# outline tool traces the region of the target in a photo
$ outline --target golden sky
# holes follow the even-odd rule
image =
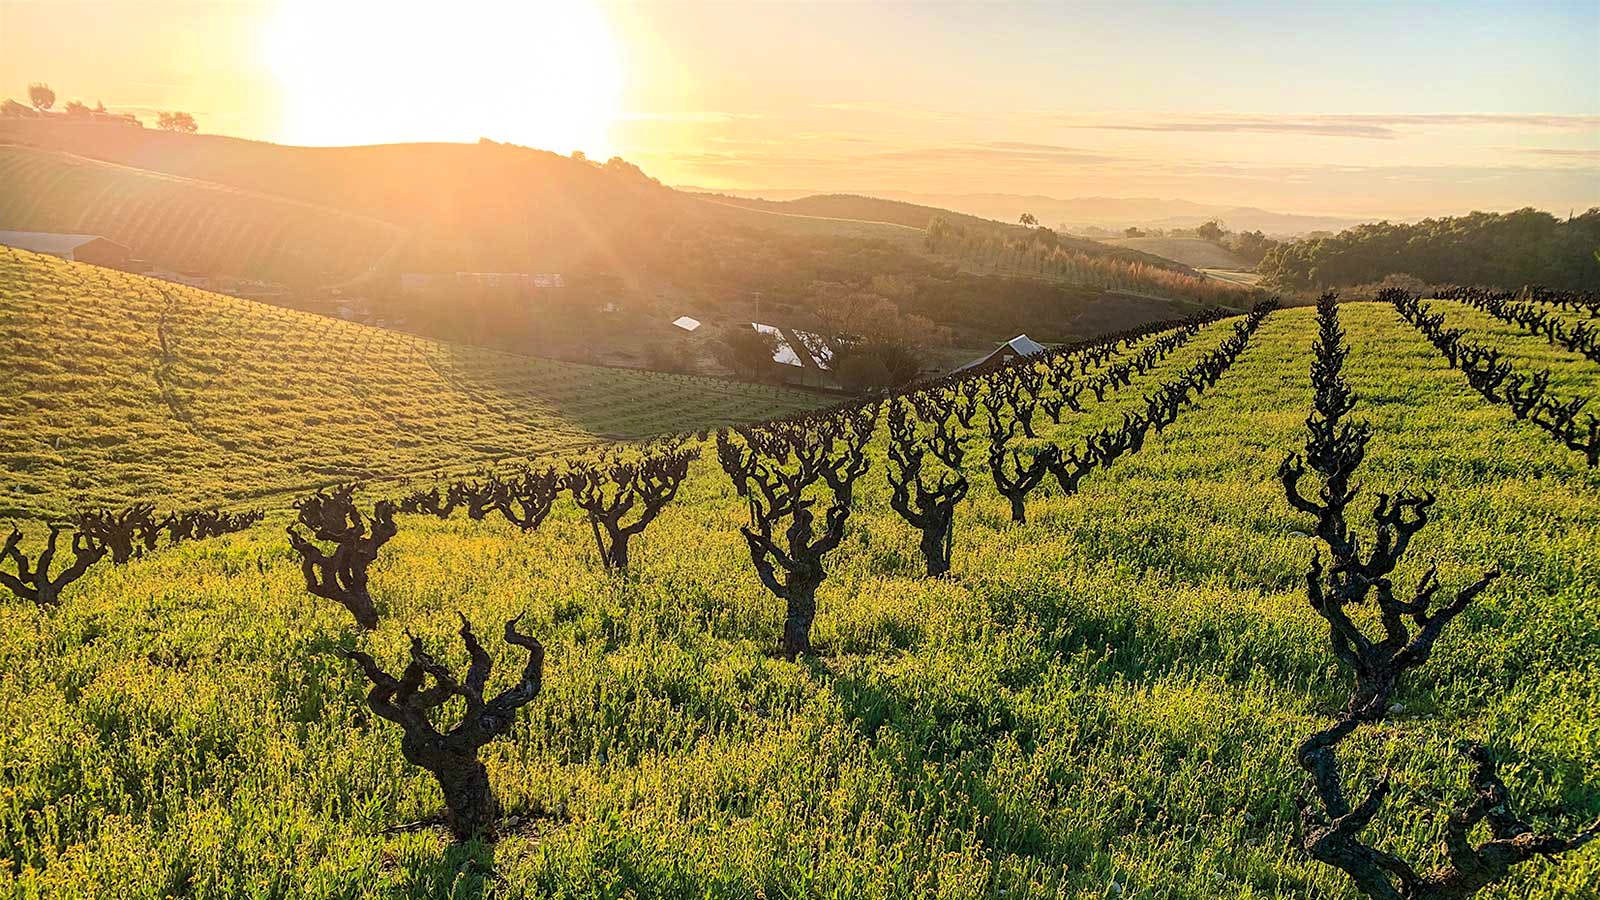
[[[1600,204],[1600,3],[1147,3],[1083,4],[598,2],[249,0],[0,0],[0,96],[23,97],[28,81],[47,80],[60,95],[152,117],[156,109],[192,110],[203,131],[291,143],[330,144],[490,138],[597,157],[620,154],[667,183],[733,189],[1182,198],[1298,212],[1403,216],[1534,205],[1558,211]]]

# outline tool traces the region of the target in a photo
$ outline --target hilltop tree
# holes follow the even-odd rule
[[[191,134],[197,132],[197,124],[190,113],[178,111],[158,113],[157,125],[160,129],[173,132]]]
[[[373,713],[402,727],[401,751],[407,762],[432,772],[441,789],[446,807],[445,821],[458,841],[480,836],[492,839],[499,809],[484,766],[477,756],[480,748],[511,729],[518,710],[541,693],[545,650],[536,638],[516,631],[517,617],[505,622],[504,641],[528,651],[528,659],[518,683],[491,699],[483,697],[493,662],[476,638],[464,614],[459,632],[471,661],[464,680],[458,682],[448,669],[427,653],[420,639],[410,634],[410,663],[398,679],[384,672],[369,654],[355,650],[344,651],[344,655],[357,663],[373,686],[366,701]],[[460,722],[442,732],[430,720],[430,713],[458,696],[466,705]],[[432,687],[423,686],[431,676]]]
[[[1038,220],[1032,213],[1024,212],[1019,218],[1019,224],[1032,228],[1038,225]]]
[[[1269,237],[1259,230],[1240,232],[1228,243],[1231,250],[1252,265],[1260,263],[1269,251],[1280,244]]]
[[[36,82],[29,85],[28,90],[29,99],[34,108],[42,112],[52,108],[56,99],[54,91],[45,83]]]

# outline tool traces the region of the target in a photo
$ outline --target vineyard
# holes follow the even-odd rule
[[[0,510],[9,516],[61,515],[81,507],[153,502],[167,508],[196,505],[286,504],[292,493],[347,480],[401,479],[568,451],[606,441],[720,426],[809,408],[823,401],[814,395],[707,379],[583,366],[453,345],[236,299],[118,272],[0,247],[0,428],[0,465],[7,475]]]
[[[653,401],[623,411],[583,406],[603,372],[458,350],[191,293],[166,297],[151,283],[19,254],[7,257],[7,318],[8,364],[8,436],[22,430],[34,449],[5,463],[22,477],[98,478],[106,509],[84,508],[67,483],[35,494],[78,507],[69,524],[19,527],[0,555],[0,582],[14,594],[0,638],[1,884],[16,897],[320,896],[505,897],[1580,897],[1599,881],[1600,709],[1600,473],[1586,444],[1600,372],[1581,352],[1497,316],[1474,296],[1357,302],[1194,318],[1115,335],[997,371],[952,378],[890,400],[818,411],[755,392],[710,396],[711,386],[650,379],[615,385],[611,403],[655,388]],[[157,494],[195,504],[266,478],[268,453],[327,478],[286,511],[239,515],[158,512]],[[398,484],[374,476],[500,452],[524,460]],[[594,449],[603,420],[680,436]],[[695,437],[716,402],[771,421]],[[159,454],[94,437],[165,433]],[[1540,301],[1576,321],[1583,297]],[[387,410],[389,418],[352,423],[353,408]]]
[[[306,285],[337,282],[359,276],[381,263],[403,239],[402,230],[385,222],[292,200],[26,147],[0,146],[0,224],[10,229],[98,234],[132,247],[148,262],[171,269],[229,273]]]

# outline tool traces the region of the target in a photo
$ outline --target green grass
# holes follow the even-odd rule
[[[1600,365],[1561,344],[1554,344],[1539,336],[1458,301],[1429,300],[1424,302],[1427,312],[1445,314],[1445,328],[1459,327],[1467,330],[1466,337],[1483,346],[1501,351],[1504,359],[1512,363],[1518,371],[1530,375],[1545,368],[1551,371],[1550,390],[1562,397],[1584,396],[1600,398]],[[1574,317],[1567,316],[1569,324],[1579,320]]]
[[[576,365],[429,340],[204,292],[124,273],[0,247],[0,427],[0,514],[25,517],[63,514],[79,507],[147,500],[166,508],[214,502],[283,504],[292,493],[341,480],[402,478],[511,458],[562,453],[598,443],[771,417],[825,404],[819,395],[708,379]]]
[[[342,610],[304,594],[281,521],[90,574],[54,613],[9,606],[0,634],[0,893],[21,897],[320,897],[1351,898],[1338,875],[1294,853],[1295,798],[1309,786],[1291,756],[1296,741],[1332,717],[1345,688],[1299,580],[1312,549],[1273,475],[1285,452],[1303,445],[1313,310],[1273,313],[1223,380],[1141,452],[1089,477],[1077,497],[1035,496],[1028,526],[1014,526],[985,475],[958,514],[953,580],[920,580],[914,533],[888,509],[881,441],[819,603],[821,658],[792,665],[770,655],[783,610],[758,584],[736,530],[744,510],[708,452],[675,503],[636,542],[633,578],[607,579],[569,500],[532,536],[504,525],[407,517],[372,572],[384,624],[358,640]],[[1376,433],[1360,476],[1369,491],[1429,486],[1441,499],[1397,577],[1407,585],[1434,559],[1448,588],[1495,564],[1505,576],[1454,625],[1402,696],[1404,713],[1347,743],[1359,783],[1388,770],[1398,787],[1369,836],[1417,861],[1435,862],[1443,809],[1465,797],[1466,773],[1450,747],[1459,736],[1482,738],[1503,756],[1502,771],[1536,821],[1569,828],[1600,808],[1600,474],[1486,403],[1387,305],[1342,306],[1352,352],[1345,370]],[[437,787],[401,760],[396,729],[364,712],[362,680],[332,650],[359,641],[393,667],[410,627],[457,666],[456,609],[490,632],[515,613],[550,647],[545,691],[484,755],[503,804],[529,822],[494,846],[449,846],[437,832],[382,833],[439,810]],[[1600,853],[1592,848],[1556,863],[1532,862],[1490,898],[1584,897],[1600,879]],[[1120,415],[1232,330],[1211,325],[1154,371],[1048,434],[1073,438]],[[495,640],[495,685],[509,682],[514,656]],[[1564,804],[1576,814],[1566,821],[1540,812]]]

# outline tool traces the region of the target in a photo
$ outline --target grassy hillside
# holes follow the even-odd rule
[[[717,194],[712,197],[721,202],[787,214],[890,223],[925,231],[933,218],[938,216],[973,227],[1009,228],[1021,232],[1021,226],[1011,226],[978,217],[929,206],[852,194],[821,194],[786,200],[773,200]]]
[[[866,196],[846,194],[825,194],[781,201],[714,195],[716,202],[786,215],[838,221],[854,221],[890,224],[920,231],[926,230],[935,219],[943,219],[948,225],[991,233],[997,237],[1014,239],[1026,237],[1031,229],[1019,225],[1000,222],[930,206]],[[1056,241],[1067,250],[1129,262],[1178,269],[1189,264],[1144,248],[1113,241],[1096,241],[1059,234]]]
[[[1109,239],[1102,242],[1114,246],[1137,250],[1165,258],[1196,269],[1250,269],[1249,265],[1229,250],[1210,241],[1194,238],[1144,237]]]
[[[636,269],[644,237],[684,223],[913,242],[918,236],[878,222],[851,221],[852,217],[762,214],[731,199],[724,204],[665,188],[627,165],[601,165],[531,148],[487,142],[478,144],[404,144],[325,148],[296,147],[211,135],[185,135],[113,125],[20,119],[0,121],[0,139],[65,151],[156,173],[283,196],[404,225],[411,236],[396,263],[404,270],[561,270],[596,266],[624,273]]]
[[[652,234],[684,214],[684,198],[630,168],[606,167],[539,150],[500,144],[407,144],[322,148],[295,147],[209,135],[186,135],[111,125],[9,120],[0,123],[0,137],[160,173],[287,197],[403,225],[411,237],[396,264],[404,270],[561,271],[594,261],[624,266],[631,242],[643,234]]]
[[[885,242],[909,249],[919,248],[922,240],[922,229],[895,222],[816,214],[751,204],[738,198],[709,195],[688,195],[687,199],[699,206],[699,211],[718,226],[737,229],[757,229],[801,237],[841,237]]]
[[[0,625],[0,892],[21,897],[432,897],[1242,898],[1354,898],[1337,874],[1290,849],[1306,780],[1292,758],[1296,741],[1330,721],[1346,681],[1328,654],[1326,625],[1305,604],[1302,576],[1313,547],[1275,478],[1284,454],[1303,445],[1314,322],[1309,308],[1274,312],[1220,383],[1138,453],[1086,479],[1079,494],[1029,500],[1030,524],[1015,527],[973,453],[974,496],[958,510],[953,579],[921,580],[913,533],[888,507],[881,445],[819,597],[821,658],[793,665],[768,654],[783,608],[759,587],[737,529],[746,508],[710,457],[699,461],[679,500],[637,542],[633,577],[606,578],[568,501],[532,536],[495,524],[405,518],[373,571],[373,591],[388,617],[365,645],[392,670],[412,629],[453,666],[464,665],[454,612],[468,613],[484,633],[514,614],[549,647],[544,692],[484,755],[503,803],[524,821],[496,845],[447,846],[436,831],[387,832],[439,809],[438,788],[401,759],[396,729],[365,712],[365,683],[332,650],[354,642],[343,610],[306,597],[277,519],[249,532],[94,571],[53,613],[12,605]],[[1350,743],[1362,785],[1386,771],[1397,789],[1366,837],[1413,860],[1435,861],[1444,810],[1467,797],[1454,741],[1468,735],[1495,746],[1524,813],[1568,832],[1600,811],[1600,474],[1481,397],[1390,306],[1352,303],[1340,311],[1352,350],[1344,369],[1375,432],[1360,476],[1368,495],[1405,487],[1435,489],[1440,498],[1397,580],[1409,587],[1431,559],[1450,590],[1494,564],[1507,573],[1452,626],[1400,698],[1404,711]],[[1217,344],[1229,325],[1209,326],[1150,373],[1043,435],[1079,436],[1142,405],[1141,396]],[[1552,863],[1532,862],[1487,898],[1537,900],[1590,896],[1600,874],[1594,847]],[[307,380],[282,402],[313,411],[338,393],[328,380]],[[146,296],[136,305],[147,360],[160,304]],[[508,682],[512,658],[495,639],[495,686]],[[30,410],[28,424],[70,411],[56,403]],[[54,348],[28,364],[77,367]],[[93,320],[72,315],[68,335],[93,335]]]
[[[388,223],[304,202],[111,164],[63,153],[0,144],[0,229],[97,233],[132,247],[136,256],[163,267],[235,274],[305,284],[337,282],[355,277],[384,262],[403,240],[403,230]]]
[[[64,512],[79,505],[151,500],[168,507],[217,499],[245,500],[350,478],[387,478],[498,459],[556,452],[618,438],[644,436],[780,415],[822,403],[815,395],[703,379],[590,367],[453,345],[235,299],[100,268],[0,247],[0,432],[0,467],[6,474],[0,514],[22,516]]]
[[[601,165],[530,148],[499,144],[405,144],[326,148],[293,147],[212,135],[186,135],[100,123],[0,119],[0,141],[48,148],[159,173],[287,197],[403,225],[410,236],[396,263],[407,270],[557,270],[594,266],[621,273],[637,273],[651,237],[687,224],[722,229],[761,229],[784,235],[879,239],[920,248],[920,233],[934,217],[1011,236],[1024,229],[932,207],[852,195],[823,195],[782,202],[680,192],[664,187],[628,165]],[[1170,264],[1155,257],[1079,239],[1073,249],[1159,266]]]

